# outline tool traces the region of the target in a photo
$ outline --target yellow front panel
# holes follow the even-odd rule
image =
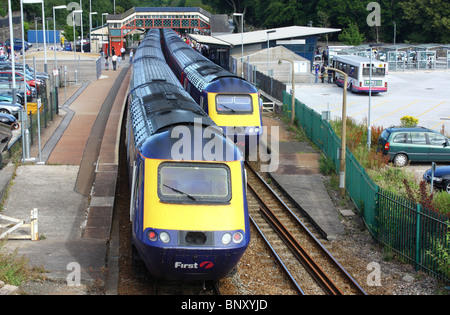
[[[239,114],[218,114],[216,108],[216,96],[219,93],[208,93],[208,113],[211,119],[219,126],[260,126],[261,121],[260,114],[258,94],[256,93],[251,94],[253,106],[253,113]]]
[[[145,183],[144,187],[145,191],[144,206],[144,224],[143,229],[149,228],[175,230],[211,231],[214,230],[236,230],[240,229],[245,231],[244,205],[243,200],[241,164],[240,161],[235,161],[226,163],[230,169],[231,175],[232,198],[230,204],[214,205],[192,204],[181,204],[165,203],[161,202],[157,193],[158,167],[164,160],[145,159]]]

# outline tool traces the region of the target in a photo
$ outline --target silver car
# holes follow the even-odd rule
[[[12,115],[16,117],[17,119],[19,112],[23,110],[23,106],[19,104],[15,104],[4,102],[0,102],[0,113],[4,113]]]

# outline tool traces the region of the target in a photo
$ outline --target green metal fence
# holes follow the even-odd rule
[[[376,240],[400,256],[404,260],[414,265],[417,270],[422,270],[450,284],[450,267],[449,256],[445,257],[445,252],[449,253],[450,243],[448,239],[449,228],[448,217],[432,211],[403,198],[382,190],[372,180],[351,152],[346,148],[346,170],[345,185],[348,194],[353,201],[364,220],[369,231]],[[335,133],[329,123],[318,114],[304,104],[296,100],[295,107],[295,121],[305,132],[309,139],[319,147],[327,157],[333,160],[337,171],[339,168],[338,151],[340,147],[340,139]],[[291,118],[291,95],[284,91],[283,96],[283,114]]]

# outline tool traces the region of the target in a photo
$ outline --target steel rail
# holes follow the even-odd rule
[[[342,266],[335,259],[328,251],[312,233],[298,218],[293,212],[271,187],[266,182],[253,168],[250,164],[246,162],[246,166],[271,193],[278,201],[284,208],[294,219],[299,225],[304,232],[313,240],[314,244],[318,246],[332,263],[337,267],[344,276],[351,284],[357,293],[363,295],[368,295],[364,290]],[[262,204],[265,204],[257,193],[254,194],[262,201]],[[266,205],[264,206],[268,209],[271,209]],[[251,188],[250,184],[247,185]]]
[[[293,276],[278,254],[275,249],[270,243],[256,222],[250,214],[249,216],[251,221],[271,251],[273,255],[274,255],[286,274],[300,295],[305,295],[304,291],[303,291],[298,283]]]

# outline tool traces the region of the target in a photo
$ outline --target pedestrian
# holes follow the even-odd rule
[[[117,60],[118,57],[115,55],[113,55],[112,58],[113,70],[116,70]]]
[[[105,70],[109,70],[109,55],[105,55]]]
[[[125,56],[126,51],[124,47],[121,47],[120,54],[121,52],[121,57],[124,58]]]
[[[129,62],[132,63],[133,55],[134,53],[132,48],[130,51],[130,58]]]
[[[318,83],[319,71],[319,65],[316,65],[315,68],[315,83]]]
[[[321,82],[324,83],[324,77],[325,69],[324,64],[322,64],[320,72],[321,72]]]

